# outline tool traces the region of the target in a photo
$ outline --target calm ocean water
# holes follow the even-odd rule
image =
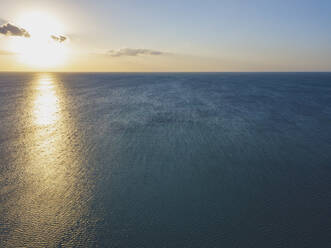
[[[46,73],[1,73],[0,78],[0,247],[236,247],[268,248],[279,247],[331,247],[331,73],[254,73],[184,74],[68,74]]]

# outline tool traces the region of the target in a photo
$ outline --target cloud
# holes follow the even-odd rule
[[[165,53],[163,52],[154,50],[146,49],[139,49],[127,48],[123,48],[121,49],[108,51],[108,55],[113,57],[130,56],[148,55],[162,55]]]
[[[30,34],[24,29],[16,26],[10,23],[7,23],[0,26],[0,34],[2,34],[8,36],[19,36],[29,38],[30,36]]]
[[[67,40],[68,38],[66,36],[60,35],[51,35],[51,37],[54,41],[62,43],[63,42]]]

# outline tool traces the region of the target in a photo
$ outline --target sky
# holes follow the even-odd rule
[[[331,71],[331,1],[323,0],[272,0],[268,1],[256,0],[189,0],[158,0],[123,0],[119,1],[109,0],[52,0],[2,0],[0,4],[0,71],[84,71],[127,72],[206,71]]]

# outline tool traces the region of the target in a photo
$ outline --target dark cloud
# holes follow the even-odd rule
[[[67,37],[62,35],[51,35],[51,37],[53,40],[61,43],[67,40]]]
[[[108,55],[113,57],[130,56],[148,55],[163,55],[164,53],[160,51],[153,50],[147,49],[139,49],[127,48],[123,48],[121,49],[108,51]]]
[[[2,34],[8,36],[19,36],[29,38],[30,36],[30,34],[24,29],[16,26],[10,23],[7,23],[0,26],[0,34]]]

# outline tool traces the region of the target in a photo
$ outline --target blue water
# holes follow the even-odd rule
[[[0,247],[236,247],[268,248],[279,247],[331,247],[331,73],[253,73],[165,74],[71,74],[49,73],[1,73],[0,78]]]

